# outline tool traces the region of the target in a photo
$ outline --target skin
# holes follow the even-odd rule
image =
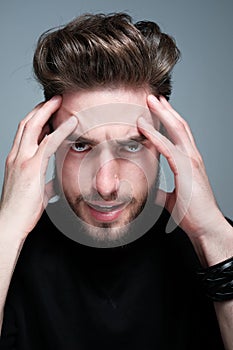
[[[163,97],[157,98],[151,95],[145,90],[131,90],[122,88],[114,90],[91,91],[81,94],[58,96],[47,102],[39,105],[20,123],[11,151],[6,161],[5,176],[0,208],[0,281],[0,327],[2,321],[4,304],[11,277],[21,248],[25,239],[37,223],[50,197],[54,195],[52,183],[45,185],[45,175],[49,159],[57,151],[57,165],[64,156],[64,140],[78,129],[78,118],[63,114],[58,114],[61,107],[68,103],[71,112],[100,104],[118,102],[139,104],[150,109],[156,119],[156,123],[163,123],[169,135],[169,139],[159,133],[157,129],[143,117],[138,118],[134,130],[146,137],[148,150],[152,152],[155,160],[159,152],[165,157],[174,175],[175,187],[173,193],[165,193],[161,190],[157,191],[156,202],[165,205],[175,220],[183,229],[189,237],[203,266],[210,266],[233,256],[233,229],[225,219],[218,207],[208,180],[202,158],[196,146],[189,127],[185,121],[170,105]],[[112,157],[110,146],[113,139],[125,137],[132,131],[123,127],[119,129],[104,126],[98,133],[98,146],[108,145],[106,154],[101,147],[101,160],[90,169],[94,180],[88,188],[89,193],[94,190],[101,194],[101,200],[107,202],[111,198],[109,194],[121,189],[122,179],[126,179],[127,185],[125,191],[129,190],[128,183],[133,197],[140,201],[145,187],[150,188],[154,180],[149,175],[149,166],[143,174],[138,168],[136,174],[138,180],[143,181],[140,185],[140,192],[132,183],[132,175],[136,169],[134,164],[119,161]],[[85,220],[93,225],[100,225],[103,220],[110,225],[123,225],[129,218],[133,208],[130,204],[116,216],[114,212],[107,220],[107,215],[90,212],[84,213],[87,204],[80,202],[79,208],[74,205],[74,209]],[[232,349],[233,339],[233,301],[215,304],[216,311],[222,335],[226,349]],[[80,168],[80,163],[75,152],[70,151],[61,167],[63,170],[59,175],[64,188],[64,192],[71,203],[75,203],[75,199],[82,192],[74,180],[75,187],[69,187],[69,180],[73,180],[72,167],[77,160],[76,168]],[[45,137],[48,130],[47,121],[57,112],[54,121],[55,131]],[[75,104],[75,109],[70,103],[70,97]],[[148,175],[149,183],[145,181],[145,174]],[[90,131],[86,136],[92,136]],[[11,219],[14,212],[14,220]]]
[[[112,240],[121,238],[127,231],[125,225],[132,221],[140,213],[150,191],[154,184],[157,176],[158,153],[152,142],[142,135],[137,127],[137,115],[131,114],[130,105],[140,105],[147,109],[146,94],[145,90],[134,91],[122,89],[116,90],[100,90],[88,92],[64,94],[61,108],[54,118],[53,125],[55,129],[73,114],[77,115],[79,123],[70,140],[65,141],[56,153],[56,168],[60,186],[69,204],[78,217],[82,219],[83,224],[87,232],[98,239],[108,239]],[[124,104],[129,111],[125,111],[124,118],[131,122],[127,124],[116,121],[115,125],[109,123],[109,112],[111,112],[108,107],[117,109],[119,104],[119,114]],[[102,126],[92,127],[85,116],[86,120],[82,121],[79,112],[90,109],[90,117],[101,120]],[[99,105],[107,106],[99,113],[98,109],[90,108]],[[86,132],[81,133],[80,128],[84,121]],[[132,111],[137,113],[137,107]],[[105,230],[98,229],[103,227]]]

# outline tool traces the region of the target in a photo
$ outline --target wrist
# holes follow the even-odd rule
[[[227,301],[233,299],[233,285],[232,281],[233,271],[233,257],[230,258],[219,263],[204,269],[200,269],[197,274],[202,284],[203,291],[205,292],[206,296],[216,302],[222,302]]]
[[[200,261],[203,267],[208,267],[219,263],[233,256],[233,228],[224,217],[222,214],[218,219],[212,221],[212,223],[204,228],[203,228],[202,232],[196,235],[194,239],[191,239],[192,243]]]
[[[0,213],[0,235],[1,241],[3,240],[8,242],[13,241],[17,242],[20,244],[24,241],[27,235],[27,234],[24,229],[20,227],[17,222],[12,216],[12,214],[10,218],[5,212],[4,214],[2,210]]]

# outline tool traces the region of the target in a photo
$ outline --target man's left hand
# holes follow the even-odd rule
[[[148,98],[148,106],[154,116],[162,123],[166,130],[168,137],[163,135],[151,125],[142,116],[138,120],[138,128],[166,159],[174,175],[174,179],[175,187],[172,193],[166,193],[159,188],[156,199],[156,203],[160,205],[164,204],[165,208],[169,211],[175,221],[188,235],[192,241],[201,240],[203,235],[206,237],[214,232],[218,226],[226,221],[218,207],[210,185],[202,158],[197,148],[191,131],[187,123],[171,106],[164,97],[157,98],[151,94]]]

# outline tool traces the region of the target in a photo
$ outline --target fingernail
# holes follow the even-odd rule
[[[145,124],[146,123],[146,119],[142,116],[141,116],[138,118],[138,122],[142,124]]]
[[[149,96],[148,97],[149,101],[153,103],[158,103],[159,101],[159,100],[156,96],[152,95],[151,95]]]
[[[60,95],[56,95],[52,97],[51,100],[51,101],[58,102],[56,101],[60,100],[61,96]]]
[[[71,116],[66,122],[67,124],[71,126],[75,126],[76,125],[78,120],[77,119],[75,116]]]

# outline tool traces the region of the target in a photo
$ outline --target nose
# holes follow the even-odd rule
[[[119,165],[117,159],[113,159],[100,163],[100,164],[98,168],[93,180],[93,185],[95,189],[104,200],[112,200],[116,199],[119,188]]]

